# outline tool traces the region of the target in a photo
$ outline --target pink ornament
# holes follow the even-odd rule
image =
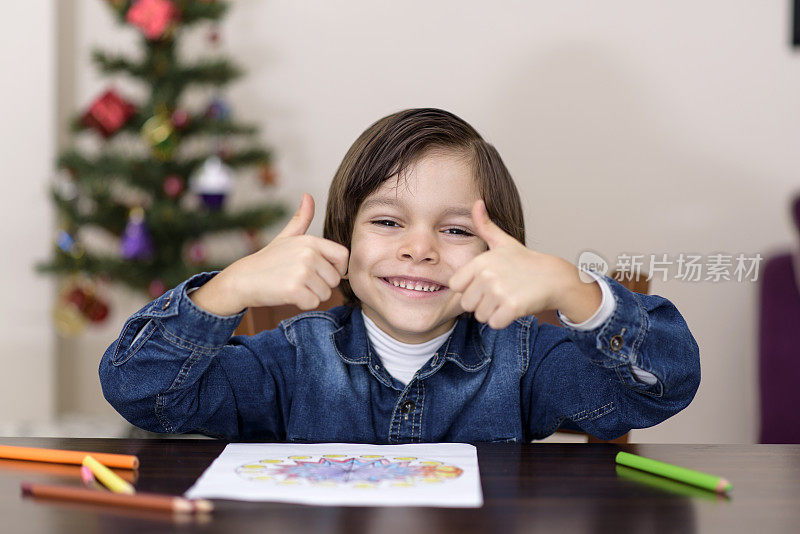
[[[175,128],[181,129],[187,126],[189,122],[189,114],[185,110],[181,109],[176,109],[173,113],[171,119],[172,119],[172,123]]]
[[[200,242],[196,242],[190,246],[188,253],[189,261],[194,264],[201,264],[205,261],[206,257],[206,251],[204,246]]]
[[[165,194],[171,198],[176,198],[184,191],[185,187],[185,181],[180,176],[174,175],[170,175],[164,180],[163,187]]]
[[[166,29],[177,19],[178,11],[174,4],[169,0],[137,0],[128,11],[126,19],[129,23],[140,28],[147,39],[152,40],[156,40],[162,38]]]
[[[151,297],[156,298],[160,296],[165,292],[166,288],[163,282],[159,279],[155,279],[150,282],[148,288],[148,292]]]

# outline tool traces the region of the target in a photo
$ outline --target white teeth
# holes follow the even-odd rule
[[[440,289],[440,286],[434,285],[429,286],[420,284],[413,285],[412,281],[407,284],[407,283],[403,281],[400,282],[396,281],[390,281],[394,286],[412,290],[428,292],[432,292]]]

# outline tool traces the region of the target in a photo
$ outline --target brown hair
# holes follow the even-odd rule
[[[511,176],[496,149],[484,140],[476,130],[462,119],[444,110],[432,108],[420,108],[401,111],[380,119],[364,131],[348,150],[335,174],[330,187],[322,236],[350,248],[352,233],[357,213],[363,201],[389,178],[400,175],[407,167],[414,164],[431,149],[448,149],[463,153],[471,164],[480,196],[484,201],[490,218],[504,231],[525,245],[525,233],[523,215],[519,194]],[[339,287],[350,307],[359,303],[347,280],[342,280]]]

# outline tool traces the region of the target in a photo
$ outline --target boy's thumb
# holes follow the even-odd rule
[[[315,210],[315,204],[312,196],[308,193],[304,193],[299,207],[292,218],[283,229],[276,237],[280,237],[297,236],[305,234],[309,227],[313,219]]]
[[[477,200],[473,206],[472,211],[472,215],[476,228],[477,235],[486,242],[490,249],[503,243],[509,236],[491,220],[489,216],[483,200]]]

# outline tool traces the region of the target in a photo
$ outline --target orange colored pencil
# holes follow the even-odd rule
[[[108,467],[112,467],[128,469],[136,469],[140,465],[137,456],[129,455],[115,454],[40,448],[0,445],[0,458],[45,462],[73,464],[82,465],[83,459],[86,455],[90,455]]]
[[[103,505],[186,513],[197,512],[205,513],[213,511],[213,503],[207,500],[192,500],[177,496],[148,493],[125,494],[94,490],[80,487],[41,484],[21,483],[21,489],[23,496],[33,496],[33,497]]]

